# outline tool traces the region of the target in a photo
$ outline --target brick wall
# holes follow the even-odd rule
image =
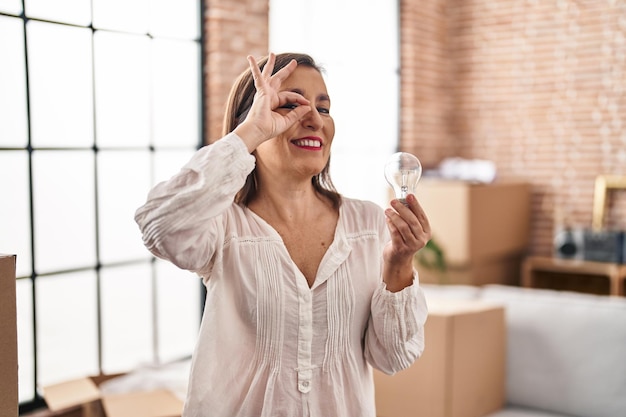
[[[449,23],[446,12],[446,0],[430,0],[426,1],[412,0],[402,0],[400,8],[401,70],[400,74],[401,82],[400,135],[402,148],[419,156],[421,162],[427,167],[436,166],[443,157],[458,154],[458,146],[451,133],[451,119],[454,102],[454,86],[449,82],[452,78],[452,58],[449,51]]]
[[[256,57],[265,56],[268,52],[269,39],[268,22],[268,14],[269,8],[267,0],[205,0],[205,45],[206,51],[204,72],[205,76],[205,98],[206,108],[205,121],[206,137],[209,143],[221,137],[222,122],[226,101],[232,84],[235,79],[247,66],[246,56],[250,54]]]
[[[533,185],[533,209],[530,253],[550,255],[556,217],[575,226],[590,227],[594,181],[598,174],[626,174],[626,0],[567,0],[551,1],[529,0],[401,0],[401,148],[418,155],[426,167],[434,167],[447,156],[491,159],[497,164],[499,176],[504,179],[522,178]],[[211,141],[219,137],[225,100],[232,81],[246,65],[245,56],[250,53],[256,56],[265,55],[268,47],[268,0],[206,0],[206,68],[207,138]],[[626,191],[610,193],[609,226],[626,229]]]
[[[626,0],[589,1],[489,0],[401,0],[402,110],[401,148],[421,156],[427,166],[435,165],[445,156],[491,159],[497,163],[499,176],[504,179],[522,178],[533,185],[532,231],[530,253],[547,255],[551,253],[555,219],[580,227],[590,227],[595,177],[599,174],[626,174]],[[626,190],[610,193],[608,226],[626,229]]]

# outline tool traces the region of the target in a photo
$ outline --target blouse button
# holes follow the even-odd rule
[[[310,382],[308,381],[301,381],[298,385],[298,390],[303,393],[308,393],[311,389]]]

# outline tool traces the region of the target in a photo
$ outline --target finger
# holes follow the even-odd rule
[[[267,78],[271,78],[270,77],[274,68],[276,57],[274,53],[270,53],[268,57],[268,59],[263,69],[262,75]]]
[[[398,244],[403,244],[412,250],[418,250],[425,246],[427,242],[431,237],[430,226],[421,207],[415,206],[423,216],[425,223],[423,224],[418,221],[418,216],[408,207],[407,207],[399,201],[395,200],[391,202],[394,209],[387,209],[385,212],[389,220],[388,222],[392,224],[399,237]]]
[[[272,79],[275,79],[282,83],[285,79],[287,79],[296,68],[298,65],[296,60],[292,59],[288,64],[276,72],[272,77]]]
[[[386,218],[387,227],[389,231],[390,237],[391,238],[390,242],[394,252],[396,252],[402,247],[406,246],[406,245],[399,230],[397,228],[390,217]]]
[[[392,243],[394,243],[394,247],[395,245],[395,241],[399,239],[404,243],[400,233],[399,231],[393,222],[393,221],[389,215],[387,215],[386,219],[386,223],[390,234]]]
[[[430,235],[431,231],[429,220],[423,208],[417,199],[415,195],[409,194],[406,200],[411,210],[416,215],[419,222],[424,232]]]
[[[292,110],[285,114],[284,117],[286,124],[290,126],[294,124],[304,117],[304,116],[311,111],[311,106],[307,105],[300,105]]]
[[[253,56],[249,55],[248,54],[247,58],[249,65],[253,78],[255,86],[259,87],[258,86],[258,82],[260,81],[261,77],[261,73],[258,65],[256,60]]]
[[[289,103],[293,104],[308,105],[310,104],[310,101],[300,94],[296,92],[288,91],[283,91],[278,93],[279,102],[278,105],[279,107]]]
[[[391,209],[387,209],[385,212],[387,218],[387,222],[391,236],[393,242],[399,244],[406,246],[413,246],[417,244],[417,236],[410,226],[398,213]]]
[[[407,224],[410,229],[411,233],[415,235],[419,235],[424,233],[423,227],[420,222],[418,217],[411,207],[396,199],[391,202],[391,206],[396,212],[398,216],[401,220]],[[408,201],[411,199],[407,197]],[[417,205],[415,209],[417,210]]]

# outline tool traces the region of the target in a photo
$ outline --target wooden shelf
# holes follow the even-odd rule
[[[532,288],[549,288],[610,295],[625,296],[626,265],[622,264],[608,263],[579,260],[571,260],[548,257],[527,257],[522,264],[522,286]]]

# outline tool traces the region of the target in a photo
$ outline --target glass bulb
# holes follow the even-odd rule
[[[408,194],[414,194],[419,180],[421,178],[422,170],[421,164],[417,157],[409,153],[403,152],[399,152],[392,155],[386,162],[384,171],[386,180],[390,184],[394,191],[396,198],[405,203]]]

